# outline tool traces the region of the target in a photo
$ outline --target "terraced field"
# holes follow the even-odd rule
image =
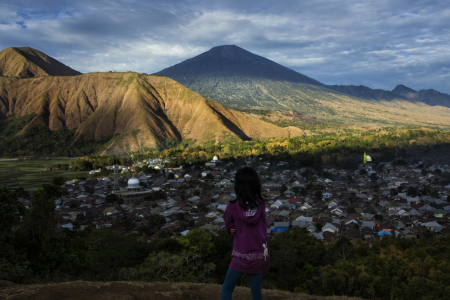
[[[36,190],[46,183],[51,183],[53,177],[62,176],[68,179],[68,180],[80,177],[87,177],[88,175],[87,171],[71,172],[58,169],[55,167],[58,163],[62,165],[67,164],[71,165],[74,159],[52,159],[30,160],[14,160],[12,159],[8,160],[4,159],[0,161],[0,187],[6,187],[10,189],[15,189],[21,186],[30,191]]]

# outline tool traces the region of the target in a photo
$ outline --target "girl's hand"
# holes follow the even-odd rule
[[[235,232],[235,228],[231,228],[230,231],[231,234],[233,235]]]

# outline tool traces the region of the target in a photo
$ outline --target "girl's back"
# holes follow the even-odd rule
[[[232,261],[230,267],[237,271],[249,273],[260,273],[267,270],[270,266],[269,251],[266,236],[267,232],[266,213],[266,208],[265,203],[261,195],[261,185],[258,174],[251,167],[246,167],[236,171],[235,182],[235,186],[236,200],[228,204],[224,214],[224,219],[226,228],[229,235],[234,235],[234,246],[232,254]]]
[[[224,214],[224,219],[228,234],[232,236],[230,229],[235,228],[234,239],[234,245],[232,255],[232,261],[230,267],[237,271],[249,273],[260,273],[269,269],[270,265],[270,260],[268,246],[266,237],[267,229],[265,206],[265,202],[261,201],[253,216],[247,216],[245,210],[240,206],[238,201],[229,203]]]
[[[252,299],[258,300],[262,299],[261,283],[263,272],[269,269],[270,265],[270,253],[266,237],[267,229],[265,203],[261,195],[261,186],[258,174],[251,168],[245,167],[236,171],[235,184],[236,200],[229,203],[224,214],[225,227],[229,235],[234,237],[234,243],[232,255],[232,260],[222,289],[221,300],[231,300],[233,292],[238,281],[244,273],[249,273],[250,281],[250,287],[252,294]]]

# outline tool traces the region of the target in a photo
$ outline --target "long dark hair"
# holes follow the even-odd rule
[[[259,177],[257,173],[253,168],[249,167],[245,167],[240,169],[236,172],[235,179],[234,189],[236,194],[236,200],[244,210],[256,208],[264,200],[261,195],[261,185]]]

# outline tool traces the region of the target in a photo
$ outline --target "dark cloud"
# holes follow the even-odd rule
[[[117,70],[122,71],[132,70],[149,73],[155,72],[206,51],[217,45],[235,44],[257,54],[268,58],[327,84],[361,84],[376,88],[391,89],[400,83],[415,89],[430,88],[450,93],[448,85],[450,62],[449,31],[450,3],[440,0],[389,0],[369,1],[333,0],[283,1],[263,0],[186,0],[152,1],[114,0],[42,1],[7,0],[0,12],[0,47],[19,46],[29,46],[43,51],[82,72]]]

